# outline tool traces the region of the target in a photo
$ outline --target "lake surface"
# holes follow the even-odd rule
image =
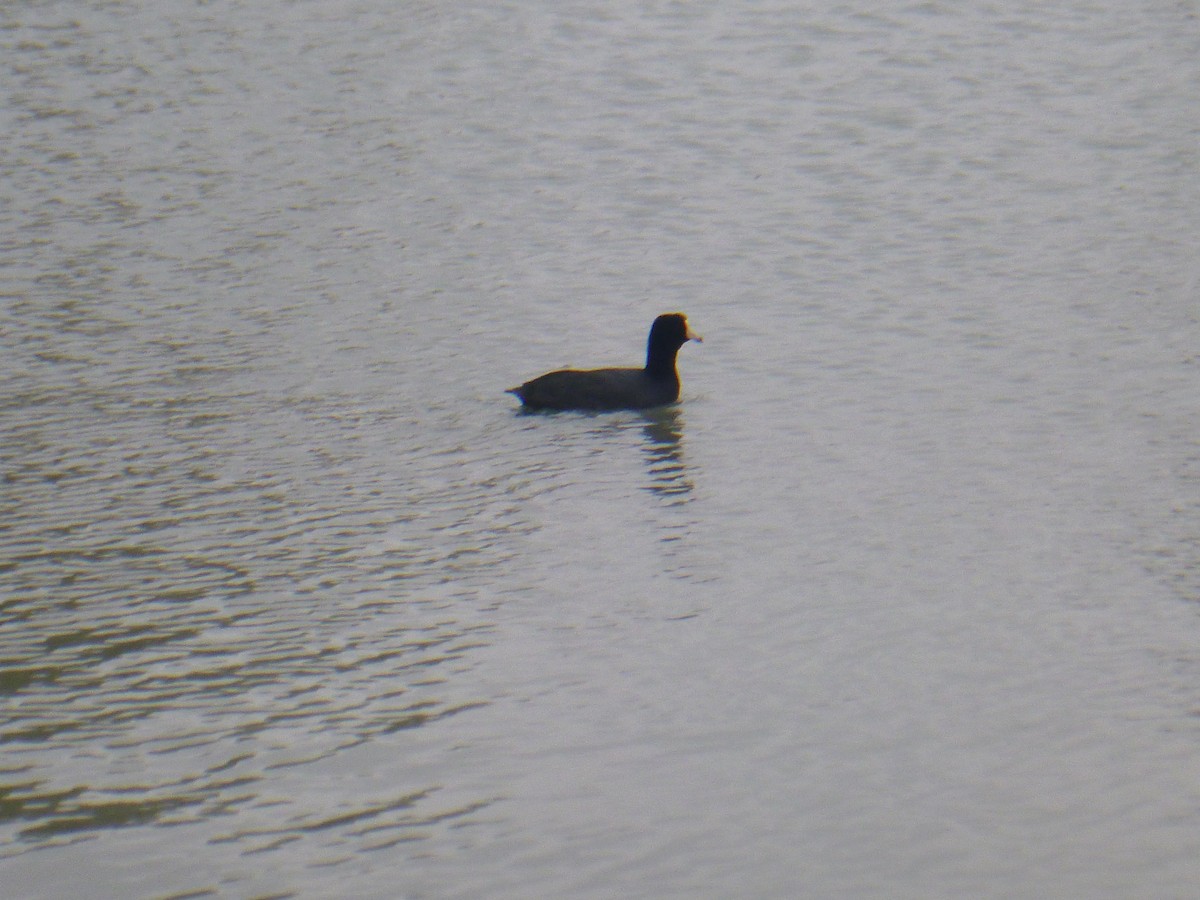
[[[4,898],[112,897],[661,898],[1194,897],[1200,878],[1200,19],[1197,3],[745,3],[47,2],[6,3],[0,24],[0,888]],[[678,308],[707,340],[682,348],[682,402],[652,413],[521,415],[504,389],[554,367],[638,364],[652,317]]]

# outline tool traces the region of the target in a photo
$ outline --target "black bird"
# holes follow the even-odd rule
[[[638,409],[660,406],[677,401],[681,385],[676,368],[676,358],[679,348],[688,340],[702,341],[699,336],[690,331],[685,314],[669,313],[657,316],[648,336],[646,364],[644,368],[607,368],[587,370],[561,370],[545,374],[508,391],[518,396],[526,408],[560,410],[597,410]]]

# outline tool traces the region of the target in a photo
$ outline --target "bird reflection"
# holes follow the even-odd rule
[[[679,502],[685,501],[693,488],[683,458],[681,441],[683,429],[681,410],[675,406],[642,412],[644,420],[643,430],[646,440],[644,447],[650,479],[648,490],[661,496],[674,499]]]

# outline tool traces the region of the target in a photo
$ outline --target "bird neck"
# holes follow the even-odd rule
[[[651,344],[648,348],[645,370],[649,376],[657,378],[677,378],[676,363],[677,348],[673,350]]]

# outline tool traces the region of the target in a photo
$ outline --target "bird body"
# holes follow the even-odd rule
[[[509,391],[519,397],[526,408],[556,410],[589,410],[594,411],[650,408],[675,402],[679,397],[680,383],[676,367],[677,351],[687,340],[702,340],[688,328],[686,317],[679,312],[660,315],[652,325],[647,344],[647,360],[644,368],[607,368],[584,370],[567,369],[551,372],[531,380]]]
[[[642,369],[626,368],[604,368],[589,370],[564,370],[547,373],[511,390],[521,399],[524,405],[531,408],[601,410],[644,408],[664,405],[675,401],[678,397],[680,385],[678,378],[653,378]]]

